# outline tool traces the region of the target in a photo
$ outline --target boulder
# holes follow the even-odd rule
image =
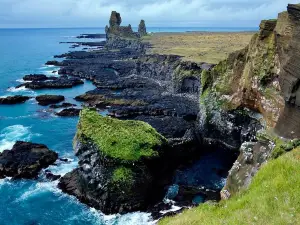
[[[47,167],[55,162],[58,158],[58,154],[50,150],[44,145],[18,141],[11,150],[7,150],[3,151],[0,155],[0,178],[11,177],[20,179],[21,178],[29,179],[36,178],[38,174],[42,169]]]
[[[36,99],[38,101],[39,105],[46,106],[52,104],[56,104],[65,100],[65,97],[60,95],[39,95],[41,96],[37,96]]]
[[[11,105],[14,104],[18,104],[23,103],[30,99],[32,97],[17,95],[15,96],[1,97],[0,100],[0,105],[3,104]]]

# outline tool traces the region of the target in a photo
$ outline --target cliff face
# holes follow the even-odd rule
[[[228,58],[217,65],[210,71],[203,71],[201,77],[202,88],[200,100],[201,106],[199,117],[199,128],[205,140],[217,140],[236,149],[245,141],[253,141],[242,146],[240,156],[232,169],[228,178],[226,186],[221,196],[225,198],[247,187],[256,173],[277,148],[275,139],[265,140],[257,140],[256,133],[261,128],[260,123],[266,128],[271,129],[280,127],[293,133],[292,138],[300,136],[296,125],[298,121],[295,115],[300,115],[297,108],[300,104],[300,68],[299,64],[300,56],[300,5],[288,5],[287,12],[280,13],[277,20],[266,20],[261,22],[259,33],[254,35],[249,45],[244,49],[230,54]],[[244,139],[244,129],[251,129],[252,136]],[[275,129],[275,135],[284,136],[281,132]],[[286,138],[291,138],[291,135],[285,132]]]
[[[300,13],[300,5],[288,5],[288,11],[280,14],[277,20],[272,20],[262,21],[260,25],[260,32],[254,35],[249,45],[244,49],[240,51],[232,53],[227,59],[221,62],[213,69],[202,74],[202,94],[201,98],[203,103],[208,98],[215,98],[218,103],[217,109],[227,111],[245,107],[257,112],[261,113],[268,126],[275,127],[281,114],[286,104],[296,106],[300,106],[300,92],[299,87],[300,69],[298,64],[300,55],[299,33],[300,25],[299,17]],[[204,104],[203,108],[207,113],[211,106]]]

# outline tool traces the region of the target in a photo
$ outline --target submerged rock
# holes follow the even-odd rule
[[[144,210],[157,199],[161,199],[163,194],[159,190],[162,174],[160,158],[166,149],[166,140],[160,135],[149,125],[143,122],[135,121],[122,121],[100,116],[96,111],[84,109],[81,113],[74,145],[76,154],[79,158],[79,168],[66,175],[60,180],[59,187],[65,192],[75,196],[82,202],[98,209],[107,214],[133,212],[131,211]]]
[[[50,105],[50,108],[56,109],[61,108],[66,108],[76,106],[75,104],[67,103],[63,103],[59,105],[58,104],[54,105],[56,104],[52,105]]]
[[[45,106],[58,103],[64,101],[65,99],[65,97],[60,95],[39,95],[41,96],[37,96],[36,99],[38,101],[39,105]]]
[[[36,178],[38,174],[42,169],[47,167],[55,162],[58,158],[58,154],[50,150],[44,145],[18,141],[11,150],[6,150],[0,153],[0,178],[11,177],[20,179],[21,178],[29,179]]]
[[[0,105],[3,104],[10,105],[14,104],[18,104],[23,103],[30,99],[32,97],[17,95],[16,96],[0,97]]]

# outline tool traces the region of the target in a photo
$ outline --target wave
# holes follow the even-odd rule
[[[32,134],[30,131],[30,127],[26,127],[22,125],[15,125],[4,128],[0,133],[0,152],[1,152],[7,149],[11,149],[17,140],[18,141],[30,141],[30,139],[34,136],[40,136],[40,134]]]
[[[26,87],[23,86],[18,88],[14,87],[8,88],[7,91],[15,93],[20,93],[18,92],[30,94],[34,95],[35,93],[35,92],[31,90],[26,88]]]

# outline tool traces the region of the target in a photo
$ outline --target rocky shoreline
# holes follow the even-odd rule
[[[249,185],[252,179],[263,164],[274,155],[278,156],[294,147],[299,146],[300,142],[283,139],[269,135],[266,128],[275,124],[279,118],[280,112],[285,104],[298,105],[298,78],[294,63],[299,55],[289,52],[289,48],[285,49],[286,43],[292,43],[296,50],[298,20],[300,9],[298,5],[289,5],[288,12],[280,15],[278,21],[262,21],[259,34],[255,34],[251,42],[246,48],[232,54],[225,60],[217,64],[187,62],[177,55],[146,54],[146,50],[151,46],[143,40],[147,33],[145,21],[141,21],[138,32],[134,32],[130,26],[121,26],[121,15],[113,11],[105,34],[84,34],[77,37],[94,39],[106,37],[107,41],[95,42],[67,42],[75,47],[83,46],[96,47],[96,51],[75,51],[55,56],[55,58],[64,58],[61,62],[49,60],[46,64],[60,67],[58,77],[35,74],[26,75],[23,80],[27,82],[18,86],[30,89],[51,89],[70,88],[82,84],[87,80],[94,82],[95,89],[78,96],[73,96],[75,100],[82,103],[82,109],[71,103],[64,102],[64,96],[44,95],[35,97],[38,103],[51,109],[62,109],[53,113],[60,117],[79,116],[79,122],[74,144],[75,153],[79,160],[78,167],[61,178],[48,171],[45,176],[50,180],[56,180],[60,178],[58,187],[65,193],[75,196],[78,200],[107,214],[124,213],[139,211],[150,212],[155,219],[178,213],[184,209],[196,206],[203,202],[227,199]],[[11,151],[5,151],[0,156],[0,177],[12,176],[18,178],[36,178],[39,172],[56,161],[58,156],[42,145],[18,142]],[[208,186],[205,179],[198,182],[189,182],[189,177],[176,181],[180,171],[188,171],[207,153],[213,153],[221,150],[231,157],[219,159],[227,166],[217,165],[209,170],[218,179],[227,179],[226,187]],[[0,97],[0,104],[19,104],[31,99],[26,96]],[[281,25],[293,27],[295,35],[288,34]],[[285,101],[279,90],[280,81],[284,84],[283,90]],[[21,160],[20,164],[10,162],[12,156]],[[45,163],[43,154],[51,155]],[[175,205],[179,208],[170,212]],[[105,117],[99,114],[105,110]],[[29,157],[29,162],[23,159]]]

